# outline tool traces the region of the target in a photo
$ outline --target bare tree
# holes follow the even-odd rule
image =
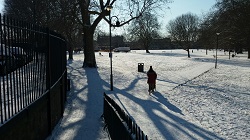
[[[171,39],[175,41],[186,50],[187,50],[188,54],[188,57],[190,57],[190,53],[189,50],[191,47],[192,43],[196,41],[198,36],[198,31],[199,19],[196,15],[189,13],[188,13],[180,16],[173,20],[171,20],[167,26],[167,29],[170,35]]]
[[[8,12],[9,13],[14,16],[21,17],[27,21],[33,19],[37,24],[41,24],[50,27],[56,25],[61,26],[65,25],[68,31],[70,26],[75,26],[75,24],[70,24],[68,25],[63,23],[71,23],[77,21],[81,28],[84,37],[84,58],[83,67],[96,67],[96,62],[93,43],[94,34],[96,29],[98,25],[103,19],[111,26],[115,27],[111,21],[106,17],[110,14],[119,17],[120,23],[120,27],[139,17],[144,14],[143,13],[149,9],[154,9],[159,8],[169,2],[169,0],[72,0],[68,1],[64,0],[33,0],[29,1],[21,0],[5,0],[6,4],[5,6]],[[63,12],[64,9],[58,8],[59,3],[68,3],[66,8],[66,12]],[[112,14],[107,8],[108,6],[113,7]],[[79,36],[79,31],[80,30],[76,29],[77,33],[72,33]],[[67,20],[62,22],[61,19],[65,19]],[[75,18],[70,18],[73,16]],[[58,21],[62,23],[59,24]],[[64,16],[64,18],[61,17]]]
[[[96,67],[96,63],[93,44],[93,36],[96,28],[100,21],[104,19],[110,26],[117,27],[117,26],[112,24],[112,22],[106,17],[110,14],[108,10],[107,11],[107,6],[112,7],[115,9],[113,13],[117,13],[115,16],[119,17],[120,22],[121,21],[119,26],[122,26],[137,18],[138,18],[143,15],[143,13],[149,9],[153,9],[161,7],[160,6],[169,2],[168,0],[114,0],[106,0],[108,1],[100,0],[77,0],[77,6],[75,7],[79,7],[79,10],[77,16],[78,20],[81,24],[83,28],[84,35],[85,41],[84,53],[85,57],[83,65],[83,67]]]
[[[139,18],[133,21],[132,25],[131,23],[130,26],[129,31],[130,37],[133,41],[137,41],[141,44],[142,44],[146,51],[146,53],[150,53],[149,50],[150,45],[153,39],[159,37],[159,35],[158,31],[160,26],[158,22],[157,17],[149,12],[146,12],[144,15]]]

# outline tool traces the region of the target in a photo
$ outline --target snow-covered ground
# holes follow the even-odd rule
[[[187,53],[183,50],[153,50],[148,54],[141,50],[133,50],[129,53],[113,53],[113,66],[114,90],[110,92],[110,60],[107,52],[102,52],[102,55],[96,54],[98,69],[86,68],[81,68],[83,60],[83,54],[74,54],[74,61],[68,61],[68,76],[71,80],[71,90],[68,94],[67,104],[63,118],[54,130],[52,136],[47,139],[64,140],[81,140],[86,139],[90,140],[105,139],[109,139],[108,134],[103,129],[104,123],[101,117],[103,110],[103,93],[105,92],[119,104],[136,122],[141,128],[148,138],[154,140],[205,139],[214,139],[245,140],[250,139],[250,61],[247,57],[247,54],[241,54],[229,60],[228,55],[221,51],[218,52],[218,65],[216,70],[215,65],[214,51],[209,51],[207,56],[204,50],[194,50],[191,54],[191,58],[187,58]],[[149,66],[153,66],[153,68],[158,74],[156,90],[155,94],[149,95],[148,92],[147,77],[145,73],[149,68]],[[138,63],[144,63],[144,73],[138,71]]]

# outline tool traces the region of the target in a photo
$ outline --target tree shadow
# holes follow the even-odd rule
[[[223,139],[215,134],[196,125],[180,117],[180,113],[183,117],[182,111],[177,107],[170,103],[161,93],[157,92],[152,96],[150,97],[146,91],[145,95],[153,99],[147,100],[134,96],[140,93],[131,93],[131,90],[135,89],[137,84],[142,78],[138,76],[130,82],[128,86],[123,89],[120,89],[114,86],[114,91],[107,91],[109,84],[108,82],[103,80],[99,74],[98,69],[92,68],[77,68],[73,65],[68,67],[69,71],[68,76],[72,81],[72,87],[67,100],[68,103],[65,115],[62,120],[60,127],[56,135],[69,135],[70,132],[72,137],[68,139],[75,139],[77,140],[90,138],[94,140],[100,138],[96,132],[102,132],[102,125],[100,118],[103,112],[103,91],[107,92],[107,95],[110,95],[114,100],[119,102],[124,110],[129,114],[130,110],[129,107],[124,104],[122,99],[120,101],[119,94],[125,97],[144,110],[144,111],[153,123],[153,124],[163,136],[167,139],[176,140],[174,139],[181,139],[177,137],[179,134],[185,136],[185,138],[192,139],[197,139],[197,137],[204,139]],[[77,62],[73,62],[72,64],[77,63],[81,63],[81,61]],[[136,116],[133,117],[136,119]],[[143,127],[140,128],[143,130]],[[150,138],[150,135],[147,136]],[[138,114],[139,116],[142,114]]]
[[[248,67],[249,69],[250,65],[250,60],[246,59],[244,59],[246,60],[242,59],[240,61],[237,59],[229,59],[231,60],[227,59],[219,59],[218,57],[218,64],[221,64],[233,66]],[[195,58],[191,59],[194,61],[201,62],[211,63],[215,63],[215,58],[207,58],[203,57],[205,58]]]
[[[158,51],[156,52],[152,50],[152,52],[150,49],[150,53],[140,53],[143,55],[155,55],[164,56],[168,56],[172,57],[170,56],[179,57],[186,57],[187,59],[188,55],[188,52],[186,50],[182,49],[181,48],[179,52],[178,52],[170,50],[163,50],[160,52]],[[190,54],[191,58],[194,57],[198,57],[201,55],[196,55],[198,54],[192,52],[192,49],[190,49]]]
[[[178,113],[182,115],[184,115],[180,109],[169,102],[168,99],[163,96],[162,95],[160,92],[156,91],[157,92],[152,93],[152,95],[150,95],[162,104],[165,105],[168,109],[174,112]]]
[[[137,104],[139,106],[145,111],[147,115],[152,121],[161,134],[167,139],[175,140],[182,138],[177,135],[181,135],[189,139],[197,139],[197,137],[208,140],[221,139],[220,137],[215,134],[196,125],[186,120],[175,114],[176,113],[183,115],[182,111],[177,107],[170,103],[167,99],[163,97],[161,93],[157,92],[153,95],[153,98],[157,100],[155,101],[151,100],[147,100],[141,99],[128,92],[129,91],[134,88],[135,88],[135,84],[141,79],[139,78],[135,78],[127,88],[123,89],[119,89],[114,87],[115,92],[109,93],[108,93],[115,101],[119,100],[119,103],[122,104],[123,108],[128,112],[129,108],[124,105],[120,99],[118,95],[118,93],[134,102],[133,103],[133,104]],[[167,107],[170,111],[167,111],[163,106]],[[149,96],[146,92],[144,96]],[[131,116],[131,118],[136,119],[135,117]],[[159,115],[159,114],[163,114],[164,115]],[[143,127],[140,128],[143,130]],[[147,136],[150,138],[150,135]],[[138,114],[139,116],[142,114]],[[139,120],[134,120],[137,121]],[[180,134],[175,134],[178,133]]]
[[[50,139],[73,139],[78,140],[87,139],[91,139],[95,140],[100,138],[100,135],[107,140],[107,135],[103,134],[104,133],[103,128],[104,124],[101,118],[103,111],[103,98],[104,86],[108,86],[109,84],[102,80],[96,68],[84,68],[86,69],[75,67],[77,65],[68,65],[68,78],[71,79],[71,89],[68,93],[67,100],[67,105],[65,110],[64,115],[57,129],[59,129],[52,136]],[[70,64],[83,63],[80,61],[75,61]]]

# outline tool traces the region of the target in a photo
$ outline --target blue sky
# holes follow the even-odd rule
[[[174,2],[170,4],[169,3],[170,10],[167,11],[167,14],[168,18],[175,18],[175,17],[188,12],[196,13],[198,15],[209,10],[212,6],[213,5],[215,4],[216,0],[174,0]],[[0,0],[0,8],[1,12],[3,8],[3,1],[5,0]]]
[[[216,0],[173,0],[174,2],[167,5],[171,8],[169,9],[164,10],[165,15],[164,13],[162,16],[159,20],[160,24],[162,24],[162,26],[163,30],[164,30],[166,26],[170,19],[171,20],[176,18],[176,17],[189,12],[193,13],[201,17],[202,13],[207,13],[212,7],[216,2]],[[3,1],[5,0],[0,0],[0,11],[2,11],[3,5]]]
[[[203,13],[207,13],[212,7],[216,2],[216,0],[174,0],[174,2],[169,4],[170,9],[168,11],[167,16],[170,16],[167,18],[174,19],[176,17],[189,12],[197,14],[199,16]]]
[[[167,21],[181,15],[189,12],[197,14],[198,16],[202,14],[202,12],[206,12],[205,13],[216,3],[216,0],[174,0],[174,2],[169,4],[170,9],[166,11],[166,15],[164,17]],[[3,5],[3,1],[5,0],[0,0],[0,9],[2,13]]]

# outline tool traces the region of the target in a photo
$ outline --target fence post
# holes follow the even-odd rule
[[[51,81],[51,63],[50,65],[51,59],[50,61],[51,57],[50,44],[50,32],[48,28],[46,28],[46,46],[47,51],[46,56],[47,54],[46,61],[46,86],[47,84],[46,88],[48,92],[47,95],[48,101],[48,105],[47,109],[48,113],[47,118],[48,116],[48,132],[50,135],[52,131],[51,120],[52,122],[51,113],[51,97],[50,93]]]

